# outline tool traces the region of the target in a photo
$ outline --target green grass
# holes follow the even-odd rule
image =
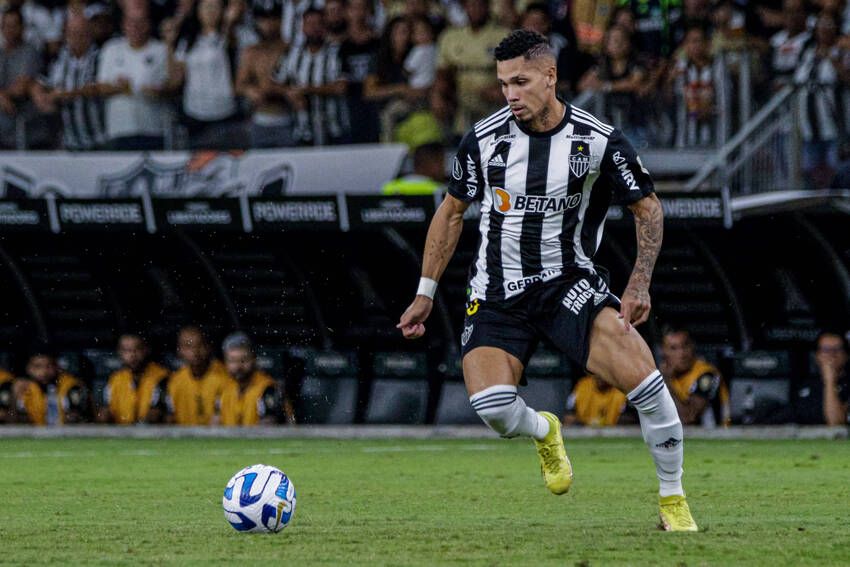
[[[544,489],[530,441],[508,441],[142,440],[1,440],[0,445],[0,564],[142,564],[419,565],[824,565],[850,562],[849,495],[850,446],[842,441],[687,441],[684,482],[701,534],[672,534],[656,531],[656,480],[649,454],[639,440],[578,440],[567,443],[576,474],[571,494],[555,498]],[[227,479],[241,467],[260,462],[276,465],[289,474],[297,489],[298,505],[292,525],[278,535],[240,535],[224,521],[220,497]]]

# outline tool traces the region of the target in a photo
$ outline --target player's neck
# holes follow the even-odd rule
[[[558,99],[554,98],[549,102],[528,123],[527,128],[534,132],[546,132],[555,128],[564,118],[566,111],[566,105]]]

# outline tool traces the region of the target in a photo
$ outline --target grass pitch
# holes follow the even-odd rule
[[[465,441],[187,440],[4,440],[0,441],[0,564],[185,564],[384,565],[835,565],[850,562],[850,532],[848,528],[850,447],[843,441],[686,441],[685,484],[693,514],[702,531],[694,535],[657,532],[656,480],[651,460],[641,440],[568,439],[568,449],[576,472],[571,494],[555,498],[543,487],[532,443],[520,440]],[[293,524],[278,535],[240,535],[223,520],[221,494],[228,478],[241,467],[260,462],[280,467],[294,480],[298,501]]]

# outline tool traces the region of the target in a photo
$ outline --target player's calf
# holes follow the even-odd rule
[[[516,386],[508,385],[495,385],[477,393],[470,397],[470,401],[476,412],[487,425],[501,436],[506,438],[522,436],[531,437],[539,440],[544,438],[549,432],[550,426],[548,421],[532,409],[527,407],[523,399],[518,395]]]

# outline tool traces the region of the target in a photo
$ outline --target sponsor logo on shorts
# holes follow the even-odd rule
[[[558,268],[552,268],[541,272],[541,273],[515,280],[508,281],[505,285],[506,290],[511,292],[520,291],[524,289],[533,283],[544,281],[547,281],[561,274],[561,270]]]
[[[582,278],[575,283],[566,294],[562,300],[562,304],[571,312],[577,315],[589,300],[597,293],[586,279]]]
[[[515,195],[502,188],[494,187],[493,190],[495,195],[496,209],[504,214],[511,211],[540,213],[561,212],[575,207],[581,202],[581,194],[579,193],[566,197],[551,197],[531,195]]]
[[[468,325],[470,326],[465,326],[461,338],[461,342],[462,346],[466,346],[470,338],[473,331],[474,324]]]

